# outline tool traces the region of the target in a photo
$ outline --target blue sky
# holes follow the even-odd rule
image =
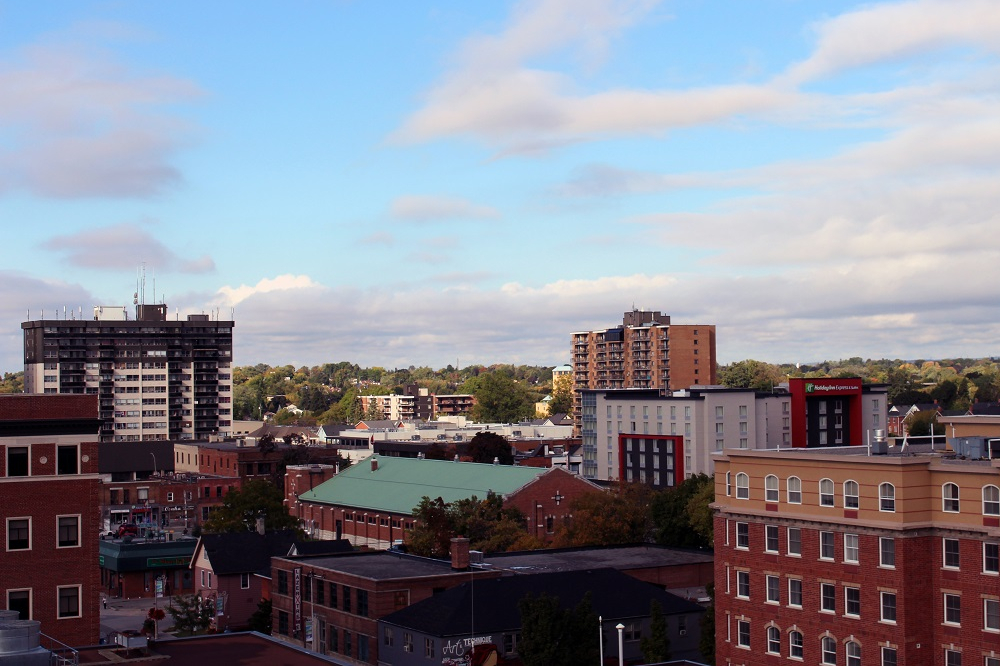
[[[1000,204],[1000,5],[992,0],[867,3],[791,1],[541,0],[509,3],[312,1],[131,3],[114,0],[31,3],[0,0],[0,323],[0,371],[21,368],[21,320],[132,302],[138,266],[146,265],[146,301],[164,300],[173,312],[236,313],[236,363],[313,364],[343,360],[388,367],[504,362],[552,365],[569,361],[569,333],[613,325],[632,307],[661,310],[678,323],[716,324],[719,360],[811,361],[851,357],[930,358],[997,355]]]

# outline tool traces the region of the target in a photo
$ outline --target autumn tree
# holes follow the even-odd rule
[[[708,505],[714,500],[714,479],[704,474],[698,474],[686,479],[676,487],[663,490],[653,496],[651,504],[651,518],[654,526],[656,542],[664,546],[695,548],[707,548],[712,544],[713,520],[712,512]]]
[[[580,495],[571,502],[573,520],[556,538],[556,546],[593,546],[648,542],[652,529],[650,505],[654,492],[647,484],[635,483],[617,483],[605,492],[597,491]]]
[[[451,503],[444,502],[442,498],[432,499],[425,496],[413,511],[415,526],[409,533],[407,544],[410,552],[423,556],[445,558],[450,554],[450,540],[458,535],[468,538],[472,549],[487,552],[502,552],[512,549],[531,549],[543,546],[538,540],[528,534],[524,514],[515,507],[504,507],[502,497],[491,492],[482,500],[474,496]]]
[[[502,372],[491,372],[479,376],[473,384],[476,403],[472,409],[472,416],[477,422],[498,423],[517,423],[523,419],[532,417],[534,413],[533,399],[524,383],[519,382]]]

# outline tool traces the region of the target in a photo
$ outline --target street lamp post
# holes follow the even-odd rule
[[[602,616],[599,616],[599,664],[603,666],[604,662],[603,647],[603,620]]]
[[[153,474],[155,474],[157,470],[157,466],[155,454],[151,451],[150,454],[153,459],[154,468],[153,470]]]
[[[619,666],[624,666],[623,651],[623,631],[625,627],[622,623],[618,623],[616,626],[618,633],[618,644],[619,662]]]

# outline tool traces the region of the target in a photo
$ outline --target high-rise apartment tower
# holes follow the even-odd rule
[[[25,393],[98,394],[99,414],[104,421],[100,441],[179,440],[205,439],[214,435],[228,435],[232,422],[232,334],[234,322],[215,320],[208,315],[188,315],[185,320],[168,320],[165,304],[138,304],[135,318],[130,320],[125,306],[95,306],[93,319],[46,319],[23,322],[24,341]]]

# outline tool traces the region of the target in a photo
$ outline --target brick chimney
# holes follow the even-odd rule
[[[378,459],[373,456],[371,459],[371,472],[376,472],[378,469]]]
[[[462,537],[455,537],[450,540],[451,544],[451,568],[456,571],[467,571],[470,567],[470,539]]]

